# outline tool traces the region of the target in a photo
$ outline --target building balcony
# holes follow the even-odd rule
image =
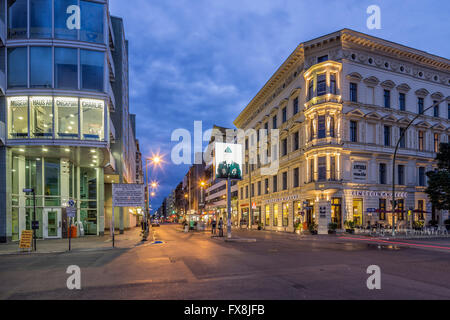
[[[333,107],[338,110],[342,110],[342,96],[330,93],[329,93],[319,96],[315,97],[310,100],[306,103],[305,104],[305,116],[307,116],[312,110],[313,108],[315,112],[319,107],[324,107],[322,108],[330,109],[330,107]]]

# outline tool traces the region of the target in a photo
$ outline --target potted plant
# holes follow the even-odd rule
[[[354,234],[354,228],[355,224],[354,221],[346,220],[344,223],[346,228],[346,232],[350,234]]]
[[[258,230],[262,230],[263,228],[263,224],[262,223],[258,223]]]
[[[296,221],[294,224],[294,227],[295,233],[300,234],[303,227],[303,225],[300,221]]]
[[[332,222],[332,224],[331,222],[328,226],[329,231],[328,229],[328,234],[336,234],[336,231],[338,227],[337,223]]]
[[[313,222],[314,223],[312,223],[308,226],[309,232],[313,235],[317,235],[318,231],[317,232],[318,226],[318,225]]]
[[[444,221],[444,223],[446,227],[447,231],[450,231],[450,219],[448,219]]]

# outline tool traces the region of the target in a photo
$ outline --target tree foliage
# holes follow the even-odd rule
[[[438,170],[427,172],[428,180],[428,188],[425,190],[435,208],[439,210],[450,210],[450,143],[442,143],[440,146],[440,151],[435,159],[438,161]]]

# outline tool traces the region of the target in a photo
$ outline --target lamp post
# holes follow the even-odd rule
[[[396,168],[396,160],[399,147],[401,142],[404,138],[406,134],[407,131],[416,119],[418,119],[420,116],[425,114],[425,112],[441,104],[444,100],[441,100],[434,103],[429,107],[425,109],[420,113],[418,114],[411,120],[403,131],[398,140],[395,148],[392,165],[392,236],[395,236],[395,215],[396,211],[397,203],[395,199],[395,184],[396,174],[395,176]]]
[[[149,178],[149,172],[148,165],[150,164],[159,165],[162,161],[162,160],[161,156],[157,155],[152,157],[148,157],[145,159],[146,163],[146,178],[147,198],[147,207],[145,211],[146,213],[145,223],[146,229],[145,231],[148,232],[148,221],[150,217],[150,199]],[[154,182],[153,181],[152,186],[152,187],[156,188],[158,183]]]

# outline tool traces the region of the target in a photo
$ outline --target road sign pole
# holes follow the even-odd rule
[[[33,220],[35,224],[36,222],[36,198],[35,189],[33,189]],[[36,228],[33,228],[34,247],[34,251],[37,251],[37,247],[36,232]]]
[[[231,239],[232,235],[231,230],[232,223],[231,222],[231,181],[230,177],[228,177],[227,182],[227,209],[228,213],[227,224],[227,235],[228,239]]]
[[[115,221],[114,214],[115,208],[113,205],[112,210],[112,246],[114,249],[115,245]]]
[[[68,220],[69,229],[68,227],[69,233],[69,251],[71,251],[71,235],[72,231],[71,226],[71,219],[73,218],[69,217],[69,222]]]

